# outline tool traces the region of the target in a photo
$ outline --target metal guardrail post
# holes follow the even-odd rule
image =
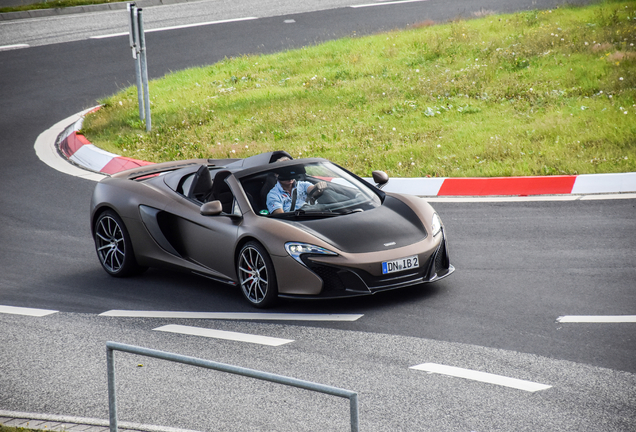
[[[235,374],[295,387],[350,399],[350,423],[352,432],[359,432],[359,415],[358,394],[352,391],[275,374],[225,364],[197,358],[140,347],[113,342],[107,342],[107,357],[109,404],[110,432],[117,432],[117,419],[115,379],[113,350],[116,350],[165,360]]]
[[[108,385],[109,407],[109,416],[110,432],[117,432],[118,428],[117,421],[117,413],[116,390],[116,386],[114,364],[114,352],[112,348],[107,348],[107,369]]]
[[[135,64],[135,71],[137,91],[138,98],[139,116],[140,120],[144,120],[145,115],[144,108],[144,102],[141,73],[141,62],[138,49],[139,45],[138,39],[139,35],[138,31],[137,10],[135,3],[128,3],[127,8],[129,12],[129,22],[130,26],[129,39],[130,46]]]
[[[151,129],[151,118],[149,94],[148,74],[146,48],[144,27],[143,26],[142,9],[138,9],[138,25],[137,25],[139,36],[139,50],[141,58],[141,70],[144,95],[145,118],[146,122],[146,130],[148,133]]]

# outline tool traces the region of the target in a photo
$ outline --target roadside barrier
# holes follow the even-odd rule
[[[130,345],[113,342],[107,342],[107,359],[109,410],[110,432],[118,432],[116,387],[114,363],[114,350],[190,365],[253,378],[304,389],[349,399],[350,403],[350,420],[352,432],[359,432],[359,417],[358,394],[353,391],[270,373],[225,364],[197,358]]]

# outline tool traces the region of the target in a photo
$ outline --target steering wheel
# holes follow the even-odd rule
[[[320,181],[314,185],[311,191],[307,195],[309,202],[311,205],[315,204],[316,199],[322,195],[326,189],[328,184],[324,181]]]

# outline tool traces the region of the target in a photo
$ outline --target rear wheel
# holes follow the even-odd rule
[[[113,210],[107,210],[100,215],[95,224],[94,231],[94,238],[96,251],[100,262],[105,271],[112,276],[119,277],[127,276],[138,273],[146,269],[138,265],[135,259],[131,240],[126,228],[120,217]]]
[[[239,254],[237,265],[237,272],[242,293],[247,300],[254,306],[260,308],[265,308],[274,304],[278,294],[276,278],[272,262],[267,252],[262,245],[256,242],[249,242],[244,245]]]

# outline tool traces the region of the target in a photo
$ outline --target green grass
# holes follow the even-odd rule
[[[0,424],[0,432],[41,432],[37,430],[36,429],[17,427],[7,426]]]
[[[155,162],[202,157],[244,157],[266,151],[284,149],[296,157],[325,157],[367,177],[373,169],[382,169],[394,176],[501,176],[573,174],[636,171],[636,1],[607,1],[584,8],[567,7],[439,24],[424,23],[409,30],[364,37],[353,37],[272,55],[253,55],[223,60],[215,65],[173,73],[150,83],[153,130],[148,134],[138,116],[136,87],[131,87],[101,101],[105,107],[87,117],[83,131],[91,142],[111,152]]]
[[[53,0],[51,1],[24,5],[7,7],[0,7],[0,13],[13,12],[25,11],[42,9],[61,8],[78,6],[99,4],[108,3],[117,3],[124,0]]]

